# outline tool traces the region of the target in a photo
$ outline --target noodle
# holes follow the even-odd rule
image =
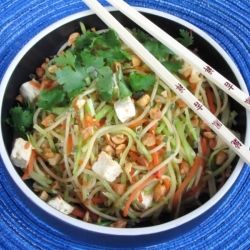
[[[113,31],[107,30],[101,32],[87,31],[71,46],[64,44],[55,57],[45,62],[56,69],[55,73],[46,71],[42,77],[37,77],[39,83],[48,80],[55,85],[41,94],[30,104],[34,110],[32,116],[33,124],[26,136],[36,152],[33,169],[28,177],[34,181],[33,189],[40,197],[43,191],[48,193],[48,200],[60,196],[75,209],[70,216],[101,225],[135,226],[146,220],[158,221],[158,217],[163,213],[180,216],[188,212],[190,206],[202,204],[207,194],[214,195],[226,179],[225,172],[231,173],[231,164],[236,155],[200,120],[197,115],[182,102],[169,87],[153,74],[142,61],[117,38]],[[214,97],[213,101],[215,114],[225,125],[235,124],[236,113],[231,111],[227,96],[192,67],[175,55],[169,54],[160,59],[173,64],[176,76],[187,88],[192,90],[196,97],[209,108],[212,102],[207,90],[208,87]],[[203,163],[192,176],[189,176],[196,158],[201,158]],[[117,103],[123,103],[126,97],[130,106],[118,112],[116,108]],[[87,37],[86,44],[81,47],[81,40]],[[148,42],[157,43],[154,39],[148,37]],[[109,47],[111,42],[116,42],[113,49]],[[88,40],[91,39],[91,45],[86,45]],[[124,115],[130,117],[123,120]],[[184,190],[179,194],[184,185]],[[185,183],[187,176],[189,181]]]

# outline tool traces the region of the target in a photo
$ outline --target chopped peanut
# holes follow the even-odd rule
[[[46,191],[42,191],[41,195],[40,193],[40,197],[43,201],[47,201],[49,197],[48,193]]]
[[[43,156],[45,160],[47,160],[53,158],[55,155],[56,154],[52,152],[50,148],[45,148],[43,151]]]
[[[176,102],[179,108],[186,108],[187,106],[185,102],[183,100],[179,99],[176,101]]]
[[[128,223],[124,220],[120,219],[110,225],[111,227],[120,228],[125,228],[127,224]]]
[[[118,195],[122,195],[125,191],[126,189],[126,185],[124,184],[118,183],[115,183],[111,184],[111,185],[114,190]]]
[[[21,103],[25,102],[24,101],[24,99],[22,95],[18,95],[16,98],[17,101]]]
[[[68,42],[68,46],[70,46],[74,44],[76,40],[80,35],[78,32],[76,32],[72,33],[69,37],[68,40],[67,44]]]
[[[93,127],[88,127],[84,129],[83,129],[81,133],[82,133],[83,139],[85,140],[92,136],[94,134],[94,130]]]
[[[36,68],[36,74],[39,78],[44,77],[42,76],[46,73],[45,72],[44,68],[40,67]]]
[[[58,69],[59,68],[55,65],[51,65],[50,67],[49,65],[48,72],[52,74],[56,73],[56,72]]]
[[[44,127],[48,127],[52,125],[54,123],[55,119],[55,115],[51,114],[50,114],[44,118],[41,123]]]
[[[137,67],[141,65],[141,61],[139,57],[135,55],[133,55],[132,58],[132,63],[133,67]]]
[[[199,125],[199,118],[196,116],[194,116],[191,120],[191,122],[194,127],[198,127]]]
[[[202,130],[211,131],[211,130],[207,124],[201,120],[200,123],[200,127]]]
[[[46,70],[48,65],[48,63],[44,62],[41,66],[42,69]]]
[[[161,91],[161,95],[165,98],[169,97],[168,96],[168,91],[166,90],[165,89],[162,93]]]
[[[184,161],[182,161],[180,165],[180,172],[182,175],[186,175],[189,171],[190,168],[189,167],[188,163]]]
[[[111,136],[111,138],[112,142],[116,144],[116,145],[123,144],[125,141],[126,143],[127,138],[122,134],[117,134],[119,135]]]
[[[126,144],[121,144],[117,146],[116,149],[116,155],[119,156],[120,156],[120,155],[124,150],[126,148]]]
[[[154,191],[153,198],[155,202],[159,202],[165,195],[167,190],[166,191],[166,186],[163,184],[158,183],[154,189]]]
[[[221,151],[216,155],[215,162],[217,165],[221,165],[225,162],[228,157],[227,153],[223,152],[225,151]]]
[[[103,149],[103,151],[110,155],[110,156],[114,155],[115,151],[113,147],[109,145],[106,145]]]
[[[112,66],[112,68],[114,72],[118,72],[122,67],[120,62],[114,62]]]
[[[105,138],[108,145],[112,146],[114,149],[116,145],[112,142],[110,135],[111,134],[105,134]]]
[[[61,155],[57,153],[55,153],[53,157],[48,159],[48,163],[52,166],[55,166],[59,163],[61,159]]]
[[[144,95],[139,99],[136,101],[136,103],[139,107],[143,108],[147,106],[146,105],[150,102],[150,96],[147,94]]]
[[[155,135],[154,135],[150,133],[146,133],[142,139],[143,144],[146,146],[150,147],[155,145],[156,143],[156,139]]]
[[[202,82],[202,79],[199,73],[193,69],[190,77],[189,78],[189,82],[192,84],[196,84],[200,82],[201,80]]]
[[[161,118],[162,113],[160,109],[156,107],[154,108],[152,108],[149,113],[150,114],[150,118],[154,120],[157,119],[157,120]]]

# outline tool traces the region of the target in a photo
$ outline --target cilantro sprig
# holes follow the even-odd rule
[[[180,42],[180,43],[186,47],[188,47],[192,45],[193,45],[193,37],[192,32],[186,31],[188,30],[180,29],[179,32],[180,33],[180,37],[176,39]]]
[[[30,130],[33,124],[33,117],[34,113],[32,109],[30,107],[26,107],[16,106],[11,109],[9,113],[9,118],[7,119],[7,123],[12,127],[13,127],[16,133],[24,138],[29,128]]]
[[[61,87],[57,87],[51,90],[42,90],[39,96],[38,101],[37,103],[38,107],[42,108],[46,110],[50,110],[51,108],[56,107],[64,106],[68,104],[68,99],[66,95],[66,94]]]

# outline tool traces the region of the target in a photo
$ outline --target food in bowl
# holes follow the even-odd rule
[[[18,104],[10,110],[9,125],[15,129],[17,135],[11,155],[12,163],[23,170],[22,180],[33,179],[32,190],[51,206],[65,214],[95,224],[116,227],[135,227],[146,219],[157,225],[159,216],[168,216],[172,218],[183,215],[199,206],[216,193],[230,174],[232,168],[231,164],[236,155],[199,119],[199,117],[191,110],[128,48],[120,40],[114,31],[110,30],[99,32],[85,29],[81,23],[82,34],[76,33],[71,34],[68,41],[54,57],[45,59],[44,63],[36,69],[36,73],[31,80],[22,84],[17,99]],[[211,110],[229,129],[235,122],[236,111],[231,110],[227,96],[189,65],[147,34],[139,30],[132,30],[135,36]],[[179,40],[188,47],[193,41],[191,32],[181,30]]]

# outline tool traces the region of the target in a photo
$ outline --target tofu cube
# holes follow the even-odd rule
[[[129,97],[128,97],[121,100],[115,102],[114,105],[115,111],[118,118],[121,122],[125,122],[136,115],[136,111],[135,106],[131,98]]]
[[[20,88],[20,93],[26,101],[27,101],[31,103],[36,99],[40,92],[40,89],[32,85],[31,82],[26,82],[22,84]]]
[[[17,138],[14,143],[14,146],[12,150],[10,158],[11,158],[12,163],[16,166],[21,168],[24,169],[26,168],[29,162],[32,152],[32,145],[27,141],[21,138]]]
[[[142,197],[142,203],[145,209],[149,208],[152,204],[153,198],[153,194],[147,194],[144,192],[141,193]]]
[[[71,214],[73,212],[74,208],[73,206],[72,206],[62,199],[62,197],[58,196],[48,201],[47,204],[54,208],[55,209],[67,215]]]
[[[103,151],[99,154],[98,159],[92,166],[93,171],[106,180],[106,181],[111,182],[115,181],[116,178],[122,173],[122,169],[120,165],[115,161],[112,158],[112,157]]]

